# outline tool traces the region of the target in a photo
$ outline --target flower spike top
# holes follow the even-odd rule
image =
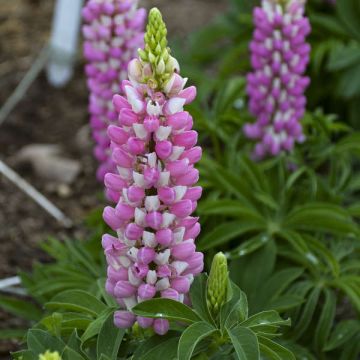
[[[98,180],[102,181],[106,172],[114,170],[115,166],[111,160],[109,148],[110,142],[106,132],[108,125],[116,121],[117,115],[112,102],[112,96],[120,92],[120,82],[127,78],[127,67],[129,62],[136,54],[137,49],[143,45],[143,32],[146,14],[145,8],[137,8],[138,0],[88,0],[82,12],[85,23],[83,27],[84,43],[84,55],[87,61],[85,69],[88,87],[90,91],[89,104],[89,109],[91,116],[90,122],[92,130],[92,134],[96,144],[94,155],[100,163],[97,173]]]
[[[166,28],[158,9],[152,9],[149,14],[149,23],[145,37],[145,49],[139,51],[139,57],[132,60],[128,67],[128,80],[123,80],[121,87],[125,96],[115,95],[112,101],[119,115],[117,125],[109,125],[108,132],[111,143],[110,148],[117,172],[106,174],[104,180],[110,198],[116,203],[115,207],[105,207],[103,215],[106,222],[116,233],[116,237],[105,233],[102,242],[108,264],[108,276],[105,289],[119,302],[120,310],[115,313],[115,326],[126,328],[132,326],[136,322],[142,328],[153,327],[156,333],[165,334],[170,326],[166,319],[152,319],[136,316],[131,311],[132,307],[142,301],[156,297],[170,298],[182,302],[189,302],[188,291],[195,275],[203,270],[203,254],[196,251],[195,240],[201,230],[197,217],[190,216],[195,210],[202,191],[201,187],[195,185],[199,178],[198,170],[193,166],[201,159],[202,149],[196,145],[197,133],[192,129],[193,121],[191,115],[182,108],[195,98],[196,90],[193,86],[184,88],[186,80],[180,76],[178,63],[171,55],[167,47]]]
[[[247,78],[247,90],[249,97],[249,110],[256,118],[256,122],[252,124],[245,124],[244,131],[246,136],[257,141],[253,155],[255,159],[260,159],[266,156],[276,156],[282,151],[292,151],[296,142],[300,143],[304,141],[304,137],[300,121],[304,114],[306,102],[304,92],[310,81],[308,77],[303,75],[309,60],[310,47],[305,39],[310,31],[310,25],[308,20],[304,15],[304,0],[262,0],[262,7],[255,7],[253,15],[255,26],[252,42],[250,44],[252,71]]]
[[[207,287],[207,300],[210,311],[216,318],[220,310],[221,306],[225,303],[227,299],[228,281],[228,273],[227,260],[225,255],[221,251],[214,256],[208,280]]]
[[[39,355],[39,360],[62,360],[60,355],[57,351],[53,352],[51,352],[48,350],[44,353]]]

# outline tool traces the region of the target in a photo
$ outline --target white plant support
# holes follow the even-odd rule
[[[47,67],[47,73],[48,81],[55,87],[61,87],[66,85],[73,75],[73,67],[77,52],[80,24],[81,26],[81,9],[85,0],[57,0],[54,12],[51,38],[50,43],[50,48],[51,52],[49,61]]]
[[[43,195],[24,179],[21,177],[14,171],[2,161],[0,159],[0,174],[4,175],[6,178],[12,182],[19,188],[36,202],[40,206],[45,210],[52,216],[60,223],[65,227],[71,227],[73,224],[72,220],[70,219],[59,209]]]
[[[13,277],[2,279],[0,281],[0,292],[3,292],[18,295],[26,295],[26,291],[22,288],[17,286],[21,285],[21,280],[19,276],[15,276]]]

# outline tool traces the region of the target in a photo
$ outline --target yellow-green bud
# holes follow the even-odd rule
[[[144,38],[144,50],[139,50],[139,56],[142,61],[151,65],[152,72],[152,76],[145,81],[149,84],[157,85],[158,90],[162,90],[165,83],[171,76],[174,71],[174,67],[167,62],[172,61],[170,55],[170,50],[167,46],[167,30],[160,11],[156,8],[152,8],[149,13],[148,20],[148,24],[146,28],[146,32]]]
[[[227,259],[223,253],[219,252],[214,256],[208,280],[207,287],[207,300],[209,309],[214,316],[217,315],[221,307],[226,301],[227,297],[228,275]]]
[[[50,352],[48,349],[44,354],[40,354],[38,360],[62,360],[60,355],[57,351],[53,352]]]

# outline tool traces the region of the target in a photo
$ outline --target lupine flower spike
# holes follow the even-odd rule
[[[121,92],[120,82],[127,78],[127,67],[129,62],[136,54],[137,49],[143,46],[143,31],[146,14],[145,9],[137,9],[138,0],[89,0],[83,9],[83,17],[86,23],[83,27],[83,33],[85,38],[84,47],[84,55],[87,61],[85,71],[88,79],[87,84],[90,91],[89,106],[89,111],[91,115],[90,122],[92,130],[92,135],[96,143],[94,154],[100,164],[97,173],[98,180],[102,182],[105,173],[114,170],[115,166],[111,160],[109,148],[110,142],[106,132],[109,124],[117,122],[117,114],[112,103],[112,96]]]
[[[57,351],[53,352],[52,352],[48,350],[43,354],[40,354],[39,356],[39,360],[62,360],[60,355]]]
[[[207,287],[207,299],[208,307],[211,313],[216,317],[218,314],[221,307],[225,303],[227,299],[228,277],[228,273],[227,260],[225,256],[221,251],[214,256],[208,280]]]
[[[256,118],[256,122],[252,124],[245,124],[244,129],[245,135],[251,139],[257,140],[253,156],[258,160],[267,156],[276,156],[282,151],[291,152],[296,142],[300,143],[305,140],[300,121],[304,114],[306,102],[304,92],[310,81],[309,77],[303,76],[309,60],[310,46],[306,42],[305,38],[310,32],[310,25],[308,20],[304,15],[304,6],[305,0],[262,0],[262,7],[256,7],[253,14],[255,26],[252,42],[250,44],[252,71],[247,78],[247,90],[249,97],[249,110]]]
[[[152,319],[135,316],[130,310],[139,302],[156,297],[170,298],[182,302],[189,302],[188,291],[195,275],[203,270],[203,253],[196,252],[195,239],[200,231],[199,218],[190,216],[195,210],[202,191],[201,187],[195,185],[200,175],[193,165],[201,159],[202,149],[197,145],[197,133],[192,129],[193,121],[191,115],[182,108],[196,97],[196,89],[192,86],[185,88],[186,80],[179,75],[179,64],[170,54],[166,38],[167,31],[159,10],[154,7],[149,14],[144,50],[139,50],[139,58],[132,59],[128,68],[128,80],[122,82],[123,96],[115,95],[113,99],[114,105],[119,114],[118,125],[110,125],[107,132],[111,140],[112,158],[117,167],[117,174],[109,173],[105,176],[105,184],[113,201],[118,204],[114,207],[105,207],[103,216],[106,223],[117,233],[116,237],[107,234],[103,236],[102,243],[108,261],[108,275],[106,286],[107,292],[115,297],[121,309],[115,313],[115,324],[122,328],[132,327],[136,320],[141,328],[153,327],[156,333],[165,334],[170,326],[166,319]]]

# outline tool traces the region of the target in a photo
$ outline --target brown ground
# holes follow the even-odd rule
[[[0,176],[0,278],[15,275],[18,269],[28,270],[35,259],[45,260],[45,256],[37,247],[38,242],[50,235],[62,238],[66,236],[85,237],[86,233],[81,222],[90,210],[101,205],[101,185],[97,184],[94,177],[96,165],[92,158],[91,149],[87,143],[79,145],[76,135],[87,123],[87,93],[82,68],[82,59],[77,64],[74,79],[63,89],[55,89],[49,86],[43,74],[34,82],[26,96],[0,127],[0,159],[10,165],[57,205],[69,217],[75,222],[75,226],[69,230],[62,228],[59,224],[8,181]],[[4,102],[30,67],[36,56],[48,38],[54,0],[0,0],[0,105]],[[70,189],[69,194],[62,194],[57,187],[38,178],[30,168],[15,166],[11,158],[21,147],[33,143],[49,143],[61,145],[67,157],[77,159],[81,162],[82,172]],[[168,24],[169,33],[186,36],[192,30],[200,27],[226,7],[226,0],[149,0],[142,2],[149,6],[156,6],[161,9]],[[19,326],[19,320],[0,312],[0,329]],[[0,343],[0,359],[9,359],[8,351],[14,349],[15,344]]]

